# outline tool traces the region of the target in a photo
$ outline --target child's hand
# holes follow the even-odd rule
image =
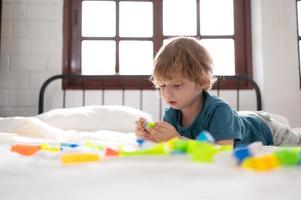
[[[148,128],[146,129],[150,134],[156,142],[167,141],[175,137],[180,137],[180,135],[172,125],[166,122],[162,122],[164,121],[160,122],[156,122],[154,128]]]
[[[148,140],[155,141],[151,134],[145,130],[146,119],[142,118],[140,118],[136,121],[135,122],[136,127],[135,132],[137,137],[142,138]]]

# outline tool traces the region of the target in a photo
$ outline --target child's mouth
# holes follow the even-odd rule
[[[171,105],[176,105],[178,103],[175,101],[169,101],[168,103]]]

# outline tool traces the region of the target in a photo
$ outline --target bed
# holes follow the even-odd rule
[[[100,160],[78,164],[62,164],[62,155],[70,152],[83,153],[96,153],[95,144],[106,148],[115,150],[121,148],[133,151],[139,148],[134,132],[134,121],[139,117],[144,117],[151,121],[155,117],[141,109],[125,105],[91,105],[66,108],[58,108],[45,111],[43,100],[45,89],[50,81],[46,81],[41,90],[40,97],[40,114],[32,117],[13,117],[0,119],[0,199],[20,199],[24,200],[41,199],[158,199],[267,199],[300,199],[299,188],[301,184],[300,166],[284,167],[259,172],[252,170],[247,170],[236,165],[233,161],[231,151],[221,153],[211,162],[194,162],[188,154],[167,155],[163,154],[128,156],[106,156],[101,150]],[[11,151],[12,146],[17,144],[24,145],[41,145],[46,144],[52,147],[62,143],[77,144],[82,148],[53,151],[38,151],[30,157]],[[261,155],[270,154],[279,148],[273,147],[261,147],[256,154]],[[258,85],[254,92],[259,91],[259,95],[255,95],[255,100],[260,99],[255,105],[254,110],[261,109],[261,100]],[[58,75],[47,80],[55,80],[66,76]],[[234,91],[239,95],[245,92]],[[240,96],[234,99],[245,99]],[[284,116],[283,123],[287,123]],[[239,108],[240,103],[235,103]],[[220,93],[217,88],[216,94]]]
[[[59,102],[53,107],[49,107],[49,101],[46,110],[50,110],[54,108],[60,107],[64,108],[68,107],[68,93],[70,98],[73,102],[76,95],[79,100],[76,106],[84,106],[89,105],[89,90],[91,93],[91,88],[94,93],[92,97],[96,99],[92,104],[102,105],[109,104],[129,105],[153,114],[153,118],[160,120],[166,106],[158,96],[157,91],[152,87],[148,76],[141,76],[144,78],[139,80],[140,83],[138,87],[132,87],[132,82],[137,80],[138,76],[132,75],[126,75],[113,77],[117,84],[113,85],[109,83],[112,81],[112,76],[85,76],[73,74],[59,74],[50,77],[41,86],[39,94],[39,100],[38,113],[40,114],[45,111],[45,101],[50,100]],[[216,81],[211,92],[225,99],[237,110],[262,110],[262,104],[261,93],[259,87],[255,81],[246,76],[238,75],[234,76],[216,76]],[[78,83],[72,88],[66,89],[64,84],[72,81]],[[110,93],[117,91],[108,89],[115,87],[123,88],[119,90],[119,95],[114,94],[110,96]],[[85,84],[92,81],[96,82],[97,91],[93,86],[89,87]],[[127,102],[127,93],[132,96],[136,96],[136,99],[129,99]],[[58,100],[53,99],[53,96],[57,96],[58,91],[60,94]],[[59,86],[53,91],[52,86],[58,83]],[[230,83],[226,89],[225,85],[225,80]],[[151,98],[150,103],[146,101]],[[231,90],[226,90],[230,86]],[[51,92],[47,95],[47,90]],[[78,94],[73,94],[75,90]],[[63,84],[63,88],[59,87]],[[117,102],[113,100],[117,98]],[[109,84],[105,85],[107,81]]]

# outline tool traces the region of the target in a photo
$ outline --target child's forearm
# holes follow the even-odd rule
[[[228,139],[230,140],[221,140],[216,142],[217,144],[222,145],[234,145],[234,140],[232,139]]]

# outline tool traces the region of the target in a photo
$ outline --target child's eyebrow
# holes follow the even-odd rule
[[[173,80],[175,81],[171,81],[174,83],[184,83],[184,80]]]

